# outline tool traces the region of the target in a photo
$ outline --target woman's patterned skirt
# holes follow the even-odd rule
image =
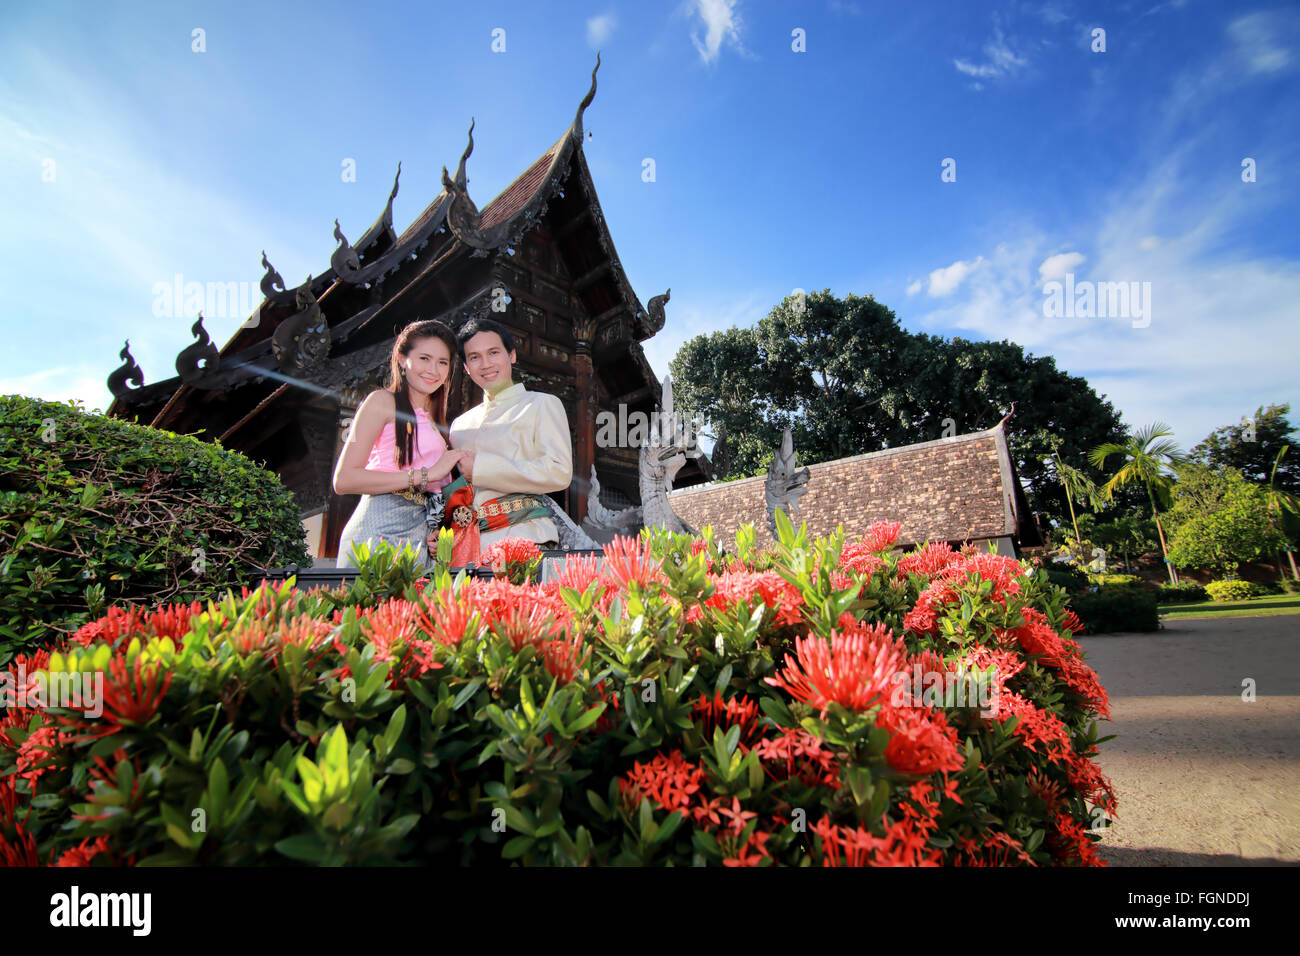
[[[354,543],[385,541],[399,549],[405,544],[412,545],[422,566],[428,567],[426,508],[397,494],[387,493],[374,495],[362,495],[359,503],[343,530],[339,541],[337,565],[341,567],[355,567],[350,551]]]

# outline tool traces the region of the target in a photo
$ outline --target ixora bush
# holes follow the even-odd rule
[[[1094,846],[1116,799],[1096,763],[1098,718],[1108,717],[1108,698],[1069,634],[1078,627],[1059,590],[1013,559],[934,545],[903,555],[891,549],[899,524],[877,524],[862,541],[808,540],[782,519],[776,551],[756,553],[751,528],[743,529],[729,558],[711,540],[656,533],[607,545],[603,561],[573,556],[547,584],[510,582],[537,555],[521,542],[492,554],[504,574],[488,581],[438,570],[390,598],[366,589],[299,591],[288,581],[202,605],[118,609],[80,629],[62,649],[20,658],[4,677],[26,692],[72,673],[102,680],[102,697],[43,708],[16,699],[0,723],[0,862],[31,865],[264,864],[813,865],[1101,865]],[[363,554],[362,576],[391,584],[392,549]]]
[[[0,664],[74,631],[90,617],[102,615],[108,605],[126,600],[149,604],[210,597],[242,582],[257,568],[291,563],[308,564],[300,510],[277,477],[238,454],[197,439],[90,414],[76,406],[11,395],[0,398]]]

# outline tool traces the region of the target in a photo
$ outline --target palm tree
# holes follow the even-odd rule
[[[1276,472],[1282,458],[1289,449],[1290,445],[1284,445],[1277,454],[1271,470],[1266,496],[1270,512],[1274,514],[1277,528],[1285,530],[1285,521],[1282,511],[1294,513],[1300,512],[1300,497],[1280,490],[1275,487]],[[1299,579],[1293,552],[1288,543],[1286,551],[1290,563],[1293,579]],[[1284,579],[1286,574],[1282,569],[1279,554],[1278,567],[1280,576]]]
[[[1076,545],[1082,550],[1082,541],[1073,502],[1078,499],[1080,504],[1086,504],[1093,512],[1102,502],[1094,482],[1082,472],[1064,463],[1060,458],[1057,450],[1053,450],[1052,455],[1057,476],[1064,488],[1075,534]]]
[[[1107,499],[1112,498],[1116,489],[1132,483],[1140,483],[1145,486],[1151,504],[1165,563],[1173,584],[1179,583],[1175,571],[1170,561],[1157,507],[1157,498],[1162,502],[1169,501],[1174,478],[1164,473],[1165,469],[1185,461],[1186,457],[1171,439],[1173,432],[1166,423],[1156,422],[1139,430],[1124,443],[1104,443],[1094,448],[1089,454],[1089,461],[1100,469],[1111,455],[1119,455],[1125,460],[1120,468],[1101,489]]]

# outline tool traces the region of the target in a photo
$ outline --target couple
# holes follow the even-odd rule
[[[511,379],[516,356],[511,331],[493,320],[472,319],[457,334],[439,321],[420,321],[404,327],[393,345],[388,388],[370,393],[358,409],[332,479],[336,494],[360,494],[362,499],[343,530],[338,551],[340,565],[348,562],[352,544],[370,539],[414,547],[427,564],[436,547],[438,528],[426,526],[427,509],[443,505],[457,540],[453,564],[476,564],[479,552],[509,537],[528,539],[544,548],[557,546],[558,532],[545,504],[545,493],[567,489],[572,477],[572,448],[566,413],[557,396],[529,391]],[[483,402],[460,416],[447,429],[446,416],[454,355],[459,358],[471,380],[484,391]]]

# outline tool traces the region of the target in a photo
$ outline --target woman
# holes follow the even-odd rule
[[[450,473],[465,453],[449,449],[444,437],[447,430],[447,406],[453,358],[457,351],[457,341],[451,329],[439,321],[419,321],[406,326],[395,340],[390,363],[390,378],[387,388],[370,393],[359,407],[332,478],[335,494],[361,494],[361,500],[343,530],[338,548],[339,565],[351,565],[350,550],[355,542],[382,540],[399,548],[406,543],[415,548],[422,562],[427,562],[425,492],[434,492],[450,482]]]

